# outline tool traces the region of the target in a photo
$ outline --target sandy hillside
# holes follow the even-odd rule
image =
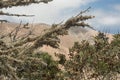
[[[82,40],[87,40],[91,43],[93,43],[93,38],[96,34],[97,35],[98,32],[90,29],[85,28],[81,28],[76,27],[72,28],[69,30],[69,35],[61,36],[59,36],[61,41],[60,45],[60,49],[54,49],[49,46],[43,46],[40,50],[47,52],[48,52],[52,55],[54,56],[53,52],[54,53],[56,52],[59,53],[64,53],[66,56],[69,52],[68,50],[74,43],[74,42],[78,41],[80,42]],[[42,24],[29,24],[26,26],[27,28],[32,27],[32,29],[31,29],[35,35],[41,35],[39,34],[43,33],[44,30],[50,28],[50,25],[45,24],[41,23]],[[6,34],[13,30],[15,30],[13,29],[21,24],[13,23],[0,23],[0,35],[2,34]],[[29,31],[26,29],[21,29],[18,34],[19,34],[19,36],[23,35]],[[112,39],[112,35],[108,34],[108,36],[110,37],[110,41]],[[22,28],[24,25],[21,25]]]

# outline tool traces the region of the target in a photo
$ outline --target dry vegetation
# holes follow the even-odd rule
[[[90,43],[84,40],[80,43],[76,41],[72,48],[69,49],[69,59],[66,59],[66,56],[63,54],[55,53],[55,56],[58,57],[58,60],[55,60],[47,53],[39,51],[38,53],[37,49],[41,48],[44,45],[48,45],[54,48],[59,49],[59,47],[60,41],[59,36],[67,35],[69,29],[76,26],[79,27],[87,27],[93,29],[90,25],[84,22],[85,21],[94,18],[94,16],[82,15],[85,13],[89,10],[89,7],[86,11],[81,11],[78,15],[71,18],[66,21],[65,23],[55,24],[52,25],[51,28],[45,30],[40,34],[36,36],[34,36],[32,28],[28,29],[27,24],[23,25],[25,26],[20,26],[23,24],[21,23],[16,27],[8,33],[3,35],[0,35],[0,80],[51,80],[88,80],[92,79],[97,80],[119,80],[120,68],[120,62],[119,64],[120,58],[120,34],[118,34],[114,35],[114,37],[113,42],[112,40],[110,44],[108,41],[108,37],[103,33],[99,33],[98,36],[94,37],[94,44],[91,45]],[[21,29],[29,30],[25,35],[19,36],[18,34]],[[14,6],[11,1],[11,4],[7,4],[6,2],[5,6],[1,1],[0,3],[3,4],[0,8],[6,7],[6,5],[11,6],[9,5]],[[15,0],[16,5],[20,6],[18,5]],[[24,1],[21,3],[24,4]],[[20,1],[18,0],[18,2],[22,2]],[[30,1],[31,4],[31,1],[35,1],[33,0]]]

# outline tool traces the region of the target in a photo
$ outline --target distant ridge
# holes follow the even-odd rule
[[[44,51],[50,53],[54,58],[54,54],[55,52],[59,53],[63,53],[67,56],[69,52],[69,48],[73,46],[74,42],[81,42],[82,40],[86,40],[90,42],[92,44],[93,44],[93,40],[94,36],[95,36],[99,33],[98,32],[87,28],[83,28],[73,27],[75,28],[71,28],[69,31],[69,35],[61,36],[59,36],[61,41],[60,44],[60,49],[54,49],[49,46],[44,46],[39,50]],[[49,29],[50,27],[50,25],[42,23],[38,23],[40,24],[28,24],[27,27],[33,27],[33,32],[36,36],[42,34],[40,33],[44,32],[45,29]],[[0,35],[7,34],[11,31],[16,27],[19,26],[21,24],[13,23],[0,23]],[[22,28],[18,34],[19,36],[24,34],[29,30],[23,29]],[[107,35],[110,39],[108,40],[110,41],[112,40],[112,36],[111,34],[107,34]],[[24,26],[24,24],[23,24],[20,26]]]

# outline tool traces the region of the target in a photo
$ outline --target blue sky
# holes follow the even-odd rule
[[[5,19],[12,20],[12,22],[18,22],[18,23],[22,20],[23,22],[38,23],[47,23],[49,24],[58,23],[62,21],[64,21],[72,16],[73,16],[80,12],[80,11],[85,9],[89,7],[90,6],[92,7],[89,13],[86,14],[94,15],[96,17],[93,19],[88,21],[88,23],[96,29],[99,30],[106,32],[115,33],[120,32],[120,0],[53,0],[55,1],[48,3],[50,4],[45,4],[41,3],[39,4],[34,4],[24,7],[14,7],[6,9],[2,9],[3,11],[12,13],[23,14],[32,14],[36,16],[34,17],[29,18],[21,17],[14,17],[0,16],[0,18]]]

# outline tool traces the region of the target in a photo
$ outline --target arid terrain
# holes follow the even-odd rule
[[[77,28],[72,28],[69,30],[69,34],[64,36],[59,36],[61,41],[60,44],[60,48],[58,49],[50,48],[52,47],[48,46],[45,45],[39,50],[50,53],[54,58],[54,54],[55,52],[58,53],[64,53],[67,57],[67,55],[69,52],[69,48],[73,46],[74,42],[81,42],[82,40],[86,40],[90,42],[91,44],[95,43],[93,41],[95,34],[96,36],[98,32],[94,30],[86,28],[75,27]],[[26,32],[27,34],[30,29],[34,35],[32,36],[36,36],[39,35],[43,33],[45,29],[49,29],[50,27],[51,26],[43,23],[39,23],[41,24],[28,24],[18,32],[18,36],[22,36],[26,34]],[[0,23],[0,35],[5,35],[11,32],[11,31],[15,29],[15,27],[19,26],[24,27],[24,26],[22,23],[21,25],[16,23]],[[112,39],[112,35],[111,34],[107,34],[108,38],[109,36],[109,41],[113,40]]]

